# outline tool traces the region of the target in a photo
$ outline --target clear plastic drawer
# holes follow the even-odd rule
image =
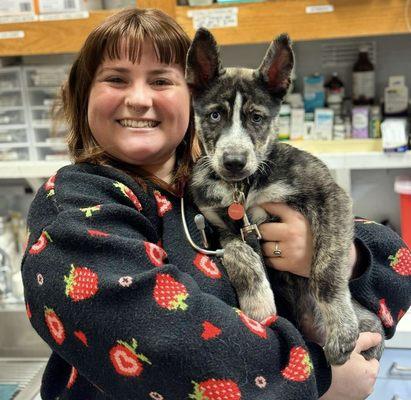
[[[7,109],[0,109],[0,126],[3,125],[23,125],[26,123],[25,118],[25,113],[23,108],[17,109],[9,109],[5,108]]]
[[[0,147],[0,161],[25,161],[29,160],[29,148],[27,147],[8,147],[4,148]]]
[[[29,89],[28,92],[29,102],[32,107],[42,107],[50,109],[53,107],[56,98],[58,94],[58,88],[44,88],[42,89]]]
[[[23,106],[23,100],[22,93],[18,90],[4,90],[0,89],[0,107],[10,107]]]
[[[53,65],[55,66],[37,67],[26,67],[25,71],[27,86],[32,88],[35,87],[59,87],[63,83],[66,78],[68,70],[68,65]]]
[[[25,128],[19,129],[7,128],[9,129],[0,128],[0,144],[9,143],[24,143],[28,142],[27,128],[26,130]]]
[[[21,71],[20,68],[1,68],[0,71],[0,90],[10,90],[21,89],[21,74],[20,76]]]
[[[37,160],[53,161],[68,160],[69,158],[67,147],[68,146],[64,143],[60,143],[62,144],[55,144],[51,146],[37,146]]]
[[[52,131],[52,129],[47,127],[43,128],[42,127],[36,128],[37,127],[33,128],[34,135],[34,139],[36,143],[44,143],[52,145],[57,144],[61,144],[66,143],[66,130],[59,130],[56,132]]]

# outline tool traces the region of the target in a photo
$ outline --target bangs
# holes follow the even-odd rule
[[[103,54],[110,59],[118,59],[125,54],[129,61],[133,63],[140,63],[141,61],[143,46],[149,43],[152,45],[158,61],[164,64],[177,64],[185,68],[186,56],[189,45],[189,39],[182,37],[181,33],[174,29],[168,24],[165,26],[158,22],[154,25],[151,20],[147,19],[140,15],[138,24],[134,19],[132,15],[130,19],[123,19],[120,24],[105,32],[105,36],[104,41],[106,45]]]

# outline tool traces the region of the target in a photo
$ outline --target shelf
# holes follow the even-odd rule
[[[213,29],[219,44],[240,44],[270,42],[275,35],[286,31],[294,41],[380,35],[404,34],[408,33],[405,16],[406,11],[411,15],[411,10],[406,10],[406,0],[327,0],[282,0],[268,1],[260,3],[236,3],[214,4],[208,7],[175,6],[175,0],[142,0],[138,2],[138,7],[158,7],[175,17],[192,38],[194,34],[193,21],[188,15],[189,11],[216,9],[230,7],[238,7],[238,27]],[[0,56],[34,55],[41,54],[74,53],[78,51],[90,31],[117,10],[103,10],[99,11],[91,11],[89,18],[73,20],[41,21],[7,24],[0,24],[0,32],[24,31],[24,38],[0,39]],[[330,4],[334,6],[334,12],[306,14],[306,6]]]
[[[383,153],[381,150],[381,140],[363,139],[349,139],[338,141],[290,141],[289,143],[294,146],[313,153],[319,158],[326,163],[330,169],[339,170],[374,169],[390,169],[411,168],[411,150],[404,153]],[[61,167],[68,164],[69,161],[62,160],[60,161],[20,161],[0,162],[0,179],[17,179],[25,178],[30,179],[47,178],[54,174]]]
[[[214,9],[224,7],[238,7],[238,28],[213,29],[218,44],[237,44],[270,42],[274,36],[286,31],[294,41],[338,38],[409,33],[406,23],[405,12],[408,12],[411,19],[411,10],[406,10],[406,0],[329,0],[276,0],[259,3],[228,3],[206,7],[176,7],[176,19],[183,26],[190,36],[194,35],[193,21],[188,15],[189,11],[196,9]],[[334,6],[334,12],[311,14],[306,14],[306,6],[330,4]]]

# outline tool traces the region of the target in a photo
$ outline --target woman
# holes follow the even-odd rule
[[[172,19],[158,10],[125,10],[106,20],[90,34],[73,65],[63,93],[64,111],[70,126],[69,149],[75,163],[62,169],[39,190],[30,210],[28,221],[30,237],[22,268],[28,312],[32,325],[53,350],[44,377],[41,391],[43,399],[195,399],[315,399],[324,394],[325,399],[358,399],[366,397],[372,389],[378,368],[377,360],[366,361],[359,353],[377,344],[381,338],[372,334],[361,334],[351,359],[340,367],[328,367],[320,346],[305,340],[294,326],[284,318],[273,316],[261,324],[251,320],[239,310],[236,296],[219,261],[195,252],[186,241],[181,225],[179,199],[195,156],[195,143],[189,93],[184,77],[185,56],[190,43],[188,37]],[[353,250],[353,268],[362,275],[353,281],[353,292],[358,300],[373,309],[378,296],[392,295],[389,305],[395,314],[386,334],[392,335],[398,311],[409,305],[409,285],[390,266],[379,264],[380,250],[371,246],[375,242],[391,254],[403,245],[396,236],[377,225],[368,227],[362,224],[357,233],[360,259]],[[309,229],[303,220],[295,236],[279,238],[276,229],[295,229],[294,221],[300,217],[281,205],[267,205],[283,218],[283,224],[264,226],[265,255],[270,258],[274,241],[280,241],[284,252],[297,244],[288,259],[291,272],[306,274],[311,259]],[[191,234],[198,243],[201,239],[192,222],[196,211],[187,199],[186,215]],[[384,277],[397,284],[394,293],[374,280]],[[273,266],[281,269],[280,260],[271,260]],[[375,238],[383,234],[389,235],[384,240]]]

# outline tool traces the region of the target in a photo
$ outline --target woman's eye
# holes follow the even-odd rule
[[[214,111],[210,113],[210,119],[214,122],[219,122],[221,120],[221,116],[220,112],[216,111]]]
[[[166,79],[158,79],[153,82],[153,84],[156,86],[165,86],[173,84],[170,82],[172,81],[170,81]]]
[[[107,82],[112,83],[118,84],[123,83],[126,81],[122,78],[118,77],[109,77],[105,79]]]
[[[263,119],[263,116],[257,113],[252,113],[251,118],[252,122],[258,124],[262,123]]]

